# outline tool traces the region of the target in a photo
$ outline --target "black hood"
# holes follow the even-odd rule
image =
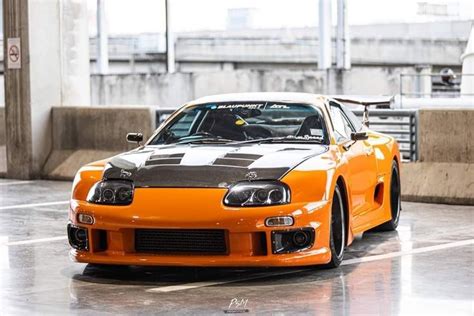
[[[151,146],[116,156],[111,159],[104,170],[104,179],[128,179],[133,181],[136,187],[225,187],[241,180],[279,179],[292,169],[308,158],[327,151],[327,146],[314,144],[309,145],[301,144],[246,144],[241,146],[219,145],[197,145]]]

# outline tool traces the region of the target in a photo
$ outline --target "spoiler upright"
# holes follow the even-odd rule
[[[368,108],[371,106],[376,106],[384,108],[390,108],[391,103],[393,102],[394,98],[393,96],[378,96],[374,97],[364,96],[347,96],[341,95],[343,96],[330,96],[338,102],[358,105],[364,106],[362,123],[369,128],[369,112]]]

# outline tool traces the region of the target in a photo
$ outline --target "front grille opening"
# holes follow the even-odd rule
[[[252,241],[253,243],[253,248],[252,246],[254,256],[263,256],[267,255],[267,244],[266,233],[264,232],[259,232],[257,233],[253,233]]]
[[[96,252],[106,251],[107,249],[107,232],[106,230],[94,229],[93,231],[92,229],[93,237],[93,251]]]
[[[210,229],[206,230],[182,229],[135,229],[135,251],[143,253],[170,254],[214,255],[224,255],[228,253],[227,248],[227,244],[226,231]]]

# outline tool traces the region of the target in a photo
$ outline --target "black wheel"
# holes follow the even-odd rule
[[[342,194],[340,189],[338,185],[336,185],[334,192],[332,204],[331,215],[330,240],[331,260],[328,264],[324,265],[325,268],[334,268],[339,266],[343,258],[346,241],[345,216],[344,206]]]
[[[392,163],[392,168],[390,184],[390,198],[391,218],[390,220],[374,228],[373,231],[393,231],[397,229],[399,221],[401,208],[401,199],[400,178],[398,166],[395,160]]]

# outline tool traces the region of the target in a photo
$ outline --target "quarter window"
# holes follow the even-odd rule
[[[331,104],[330,109],[331,113],[331,117],[335,132],[337,141],[339,142],[341,141],[350,139],[351,133],[355,131],[347,118],[340,107],[336,105]]]
[[[363,127],[363,125],[362,123],[357,117],[350,109],[343,105],[341,105],[341,109],[342,109],[345,115],[355,129],[356,131],[360,131]]]

